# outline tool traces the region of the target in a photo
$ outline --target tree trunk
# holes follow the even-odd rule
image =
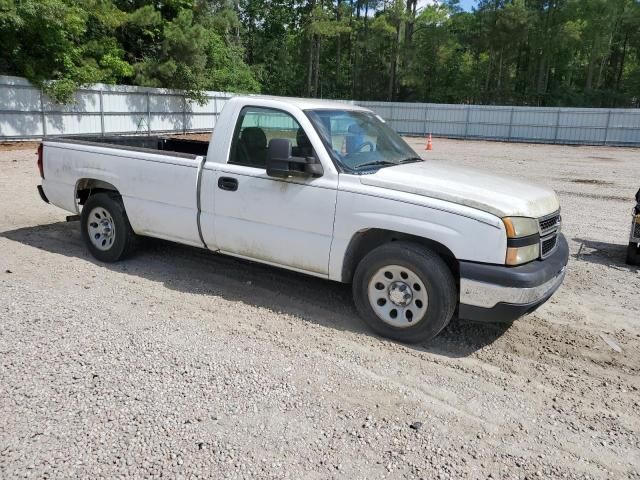
[[[314,49],[314,39],[315,35],[310,38],[309,44],[308,63],[307,88],[306,96],[312,97],[312,91],[313,71]]]
[[[417,0],[407,0],[406,11],[406,15],[408,19],[405,30],[405,43],[409,47],[412,41],[415,21],[417,6]]]
[[[399,58],[399,48],[401,33],[400,22],[396,27],[396,32],[395,45],[393,46],[392,53],[390,69],[390,75],[388,89],[388,93],[387,97],[389,101],[393,101],[394,99],[396,87],[396,79],[397,69]]]
[[[341,77],[341,37],[339,34],[337,38],[336,55],[335,66],[336,70],[335,81],[335,88],[341,98],[342,93],[341,84],[342,86]]]
[[[497,92],[498,98],[501,94],[502,71],[503,65],[503,53],[502,49],[500,50],[499,59],[498,71],[497,84]]]
[[[588,67],[587,77],[585,90],[587,91],[591,91],[592,89],[594,71],[595,65],[595,61],[593,57],[594,55],[592,51]]]
[[[336,55],[335,66],[336,70],[335,81],[335,86],[336,90],[340,96],[342,96],[341,83],[341,45],[342,35],[338,34],[336,41],[337,42],[336,49]],[[338,25],[341,20],[341,8],[342,0],[338,0],[337,5],[336,18]]]
[[[490,49],[489,55],[489,59],[485,81],[484,89],[485,101],[488,98],[490,81],[492,72],[493,60],[494,55],[492,49]]]
[[[539,65],[538,72],[536,92],[539,96],[543,95],[545,92],[547,65],[546,59],[544,55],[542,55],[539,61]]]
[[[516,62],[515,73],[515,79],[513,91],[515,97],[522,92],[522,66],[523,46],[521,45],[518,50],[518,54]]]
[[[616,29],[616,25],[610,33],[607,48],[607,53],[603,57],[601,61],[596,84],[596,88],[600,88],[602,84],[602,78],[605,66],[609,60],[611,54],[613,41],[614,31],[612,31]],[[616,24],[617,26],[617,21]]]
[[[351,91],[350,96],[351,99],[355,99],[356,83],[355,84],[356,69],[355,58],[354,39],[357,45],[357,32],[354,33],[353,28],[353,17],[354,5],[353,0],[349,0],[350,2],[349,17],[349,25],[351,28],[348,39],[348,60],[350,68],[350,87]]]
[[[615,89],[616,91],[620,91],[621,81],[623,73],[624,66],[628,41],[628,33],[627,33],[624,40],[623,47],[618,70],[617,75]]]
[[[316,98],[318,97],[319,85],[319,73],[320,67],[319,63],[320,59],[321,37],[316,35],[315,53],[314,66],[314,78],[313,97]]]

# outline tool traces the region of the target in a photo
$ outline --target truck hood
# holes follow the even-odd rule
[[[500,217],[511,216],[518,216],[536,218],[555,212],[560,208],[557,196],[553,190],[514,178],[489,174],[479,170],[454,166],[432,161],[426,161],[379,169],[375,174],[361,176],[362,184],[420,195],[471,207]]]

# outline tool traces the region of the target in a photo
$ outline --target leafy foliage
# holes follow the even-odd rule
[[[52,99],[60,102],[68,100],[78,86],[98,82],[132,84],[185,90],[190,98],[203,101],[203,90],[214,89],[256,92],[261,88],[252,71],[244,61],[244,50],[238,39],[228,35],[232,27],[239,28],[237,16],[228,6],[185,0],[172,0],[165,2],[153,2],[137,0],[0,0],[0,68],[0,72],[23,76],[44,89]]]
[[[432,2],[420,9],[417,0],[165,0],[161,2],[146,0],[0,0],[0,72],[27,77],[62,102],[80,85],[96,82],[131,84],[182,89],[192,98],[202,100],[205,89],[341,98],[468,103],[589,106],[640,106],[640,2],[636,0],[478,0],[471,12],[461,10],[458,0]]]

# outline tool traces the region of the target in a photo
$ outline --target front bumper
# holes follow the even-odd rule
[[[510,322],[533,311],[548,300],[561,285],[565,276],[569,253],[568,245],[564,236],[559,234],[557,250],[544,260],[535,261],[516,267],[460,262],[460,294],[459,317],[470,320],[492,322]]]

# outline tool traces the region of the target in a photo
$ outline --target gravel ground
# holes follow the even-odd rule
[[[38,181],[33,148],[0,150],[0,478],[112,478],[116,477],[225,478],[511,478],[640,478],[640,272],[623,264],[632,199],[640,183],[640,150],[434,140],[434,151],[424,153],[422,139],[410,139],[418,151],[431,160],[467,165],[538,181],[559,191],[571,257],[566,283],[544,307],[510,327],[454,321],[435,341],[409,347],[376,337],[364,328],[352,305],[348,287],[161,241],[151,241],[132,259],[113,265],[98,264],[83,247],[77,223],[64,223],[65,213],[41,202],[34,188]]]

